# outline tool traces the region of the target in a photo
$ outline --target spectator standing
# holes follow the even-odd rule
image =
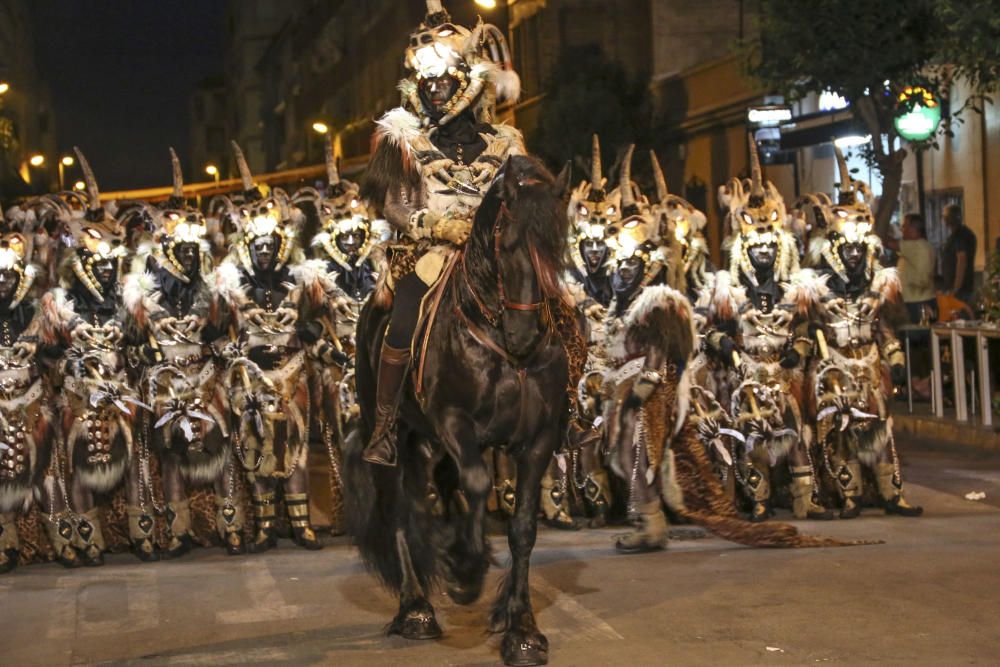
[[[963,222],[961,209],[956,205],[950,205],[944,208],[944,221],[950,233],[943,250],[942,273],[945,293],[950,294],[968,304],[972,304],[974,287],[973,276],[973,268],[977,247],[977,237]]]
[[[899,262],[898,266],[904,302],[912,323],[923,323],[937,319],[937,305],[934,287],[935,253],[933,246],[926,238],[926,223],[919,213],[909,213],[904,218],[902,225],[902,239],[898,245]]]

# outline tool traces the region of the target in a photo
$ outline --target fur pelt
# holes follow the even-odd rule
[[[216,269],[214,273],[214,291],[218,298],[230,305],[243,303],[246,297],[241,287],[241,270],[237,262],[230,258],[226,258]]]
[[[640,349],[655,347],[663,351],[667,359],[684,363],[693,351],[697,337],[690,303],[682,293],[664,285],[645,287],[629,308],[624,319],[627,339]]]
[[[883,268],[876,271],[872,281],[871,290],[880,295],[882,304],[899,302],[901,295],[901,284],[898,273],[897,268]]]
[[[814,313],[817,306],[828,293],[827,282],[828,276],[821,275],[810,269],[803,269],[793,274],[786,288],[785,299],[794,305],[798,314],[803,317],[807,317]]]
[[[125,278],[122,295],[124,306],[139,327],[145,327],[148,322],[149,315],[160,308],[152,294],[156,286],[156,282],[153,275],[144,269],[138,272],[131,273]]]
[[[714,285],[708,305],[710,319],[714,321],[728,321],[736,319],[741,304],[746,301],[746,289],[733,279],[733,274],[727,271],[720,271],[715,274]]]
[[[64,289],[60,288],[54,288],[43,295],[40,302],[42,315],[40,331],[41,337],[46,344],[53,345],[61,341],[65,333],[66,324],[75,316],[75,310],[72,303]]]

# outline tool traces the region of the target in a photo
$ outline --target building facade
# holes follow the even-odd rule
[[[31,20],[24,0],[0,0],[0,194],[5,200],[17,196],[48,191],[58,185],[58,159],[55,134],[55,125],[49,89],[38,73]],[[32,164],[31,156],[41,156],[42,163]]]

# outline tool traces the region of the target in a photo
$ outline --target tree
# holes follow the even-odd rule
[[[631,80],[620,64],[610,60],[596,47],[567,49],[560,55],[546,88],[547,92],[538,120],[537,128],[528,139],[529,148],[557,172],[567,162],[577,157],[590,155],[592,133],[600,136],[605,165],[612,166],[613,151],[630,143],[644,141],[648,134],[648,109],[645,103],[645,87],[639,82]],[[605,176],[609,175],[611,169],[605,169]]]
[[[1000,0],[761,0],[759,39],[742,46],[748,57],[748,73],[767,87],[785,94],[791,101],[829,89],[848,100],[856,118],[873,137],[868,155],[883,177],[883,194],[875,214],[877,231],[885,235],[898,199],[906,150],[900,146],[893,122],[896,116],[898,95],[907,86],[921,86],[940,95],[946,94],[953,78],[965,78],[973,92],[960,107],[953,105],[952,114],[958,116],[966,109],[979,109],[997,87],[1000,64]],[[933,139],[914,148],[920,150],[936,145]],[[946,123],[941,131],[950,131]]]

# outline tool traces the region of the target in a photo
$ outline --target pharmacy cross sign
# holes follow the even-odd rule
[[[924,141],[930,138],[936,132],[941,120],[941,106],[939,100],[927,89],[917,86],[908,86],[898,95],[897,114],[894,120],[895,129],[901,137],[910,141]]]

